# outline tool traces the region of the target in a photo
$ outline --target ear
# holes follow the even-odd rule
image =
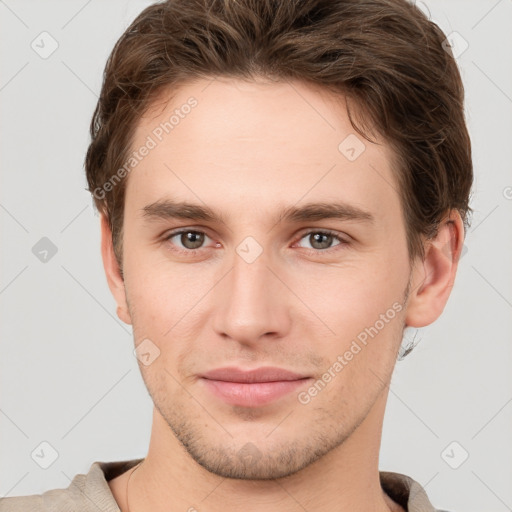
[[[132,324],[127,303],[124,281],[113,249],[112,233],[107,220],[104,214],[100,214],[101,230],[101,246],[102,258],[108,284],[111,292],[117,304],[117,314],[120,319],[127,324]]]
[[[406,325],[417,328],[426,326],[434,322],[442,313],[450,295],[454,283],[459,260],[463,246],[464,238],[464,226],[460,215],[457,210],[453,210],[445,216],[440,224],[437,236],[433,239],[426,242],[425,249],[425,257],[423,261],[418,257],[413,267],[412,282],[405,321]]]

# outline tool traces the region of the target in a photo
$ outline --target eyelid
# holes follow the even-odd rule
[[[327,234],[332,236],[338,239],[339,241],[348,243],[351,238],[347,234],[326,228],[307,228],[306,230],[302,231],[298,235],[300,239],[307,235],[314,233],[318,233]]]

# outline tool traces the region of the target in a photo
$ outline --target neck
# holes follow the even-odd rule
[[[176,438],[158,411],[154,408],[152,433],[148,454],[131,479],[129,489],[129,512],[142,512],[150,510],[156,512],[194,511],[207,512],[233,512],[242,509],[246,512],[267,512],[270,506],[276,512],[295,512],[300,509],[321,512],[367,510],[378,512],[403,511],[382,491],[379,478],[378,457],[386,397],[384,393],[358,428],[342,444],[302,470],[286,477],[270,480],[253,480],[227,479],[211,473],[195,462]]]

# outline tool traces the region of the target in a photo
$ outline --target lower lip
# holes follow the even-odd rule
[[[231,405],[246,407],[255,407],[267,404],[276,400],[281,397],[290,393],[302,386],[311,379],[307,378],[297,380],[248,383],[221,381],[202,378],[205,384],[210,391],[225,402]]]

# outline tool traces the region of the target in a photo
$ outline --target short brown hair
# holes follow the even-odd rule
[[[299,80],[320,86],[352,101],[357,108],[357,125],[349,108],[350,121],[355,130],[369,141],[378,132],[390,146],[396,158],[396,177],[399,184],[410,259],[424,255],[422,234],[428,239],[436,235],[441,219],[452,209],[458,209],[467,230],[470,192],[473,180],[470,139],[464,118],[464,90],[458,68],[441,29],[414,5],[405,0],[169,0],[148,7],[136,18],[117,42],[107,62],[100,97],[91,122],[91,140],[85,163],[88,184],[98,210],[105,215],[110,225],[116,257],[122,267],[122,230],[126,176],[113,186],[105,186],[125,164],[137,122],[163,87],[172,91],[196,79],[220,76],[251,80],[261,77],[278,81]]]

